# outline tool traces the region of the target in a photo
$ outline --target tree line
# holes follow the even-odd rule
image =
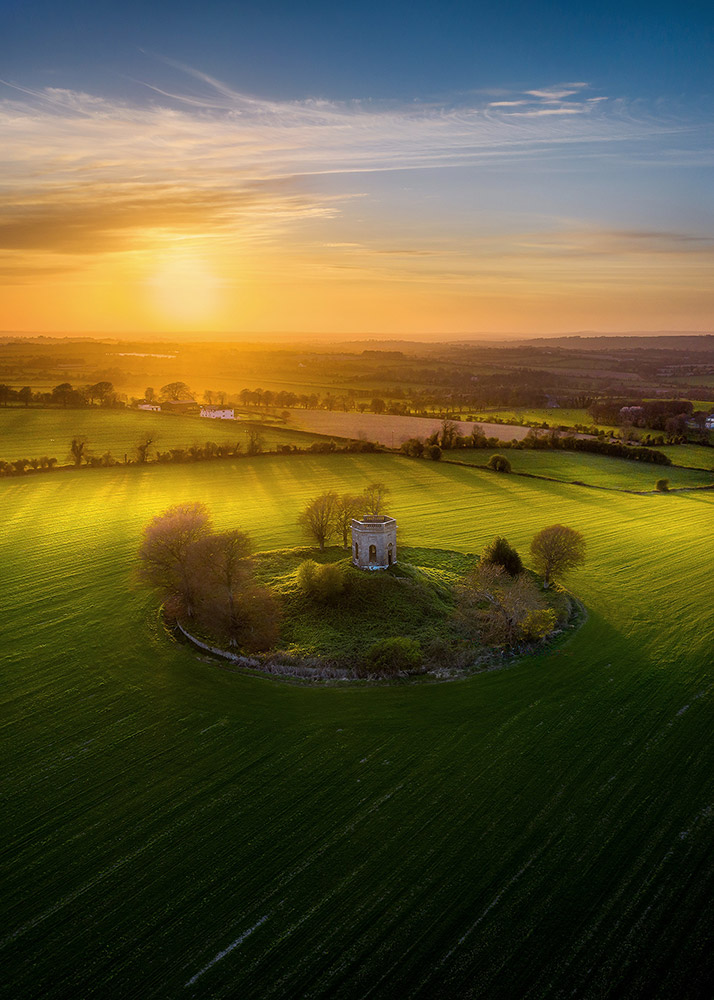
[[[123,464],[182,464],[231,458],[253,457],[263,454],[323,454],[340,452],[353,453],[372,453],[381,450],[375,442],[363,440],[352,440],[339,444],[332,440],[312,442],[307,448],[288,444],[276,445],[273,451],[266,447],[265,437],[258,427],[248,427],[245,448],[242,442],[217,443],[210,441],[200,444],[163,450],[157,447],[158,438],[152,434],[144,435],[122,459],[116,457],[108,450],[98,455],[93,451],[86,436],[79,435],[72,438],[66,458],[67,465],[60,466],[56,457],[23,458],[11,461],[0,460],[0,478],[52,471],[57,469],[108,468]]]
[[[411,457],[439,459],[444,451],[463,449],[506,449],[521,450],[528,449],[545,450],[550,449],[585,452],[662,465],[671,465],[671,458],[649,446],[642,445],[636,446],[619,442],[565,435],[556,430],[542,435],[533,427],[523,440],[503,441],[491,436],[487,437],[477,424],[469,434],[464,434],[456,421],[444,420],[440,429],[425,438],[415,437],[403,442],[400,448],[401,452]]]

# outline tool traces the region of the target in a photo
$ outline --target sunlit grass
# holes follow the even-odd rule
[[[3,690],[5,804],[3,974],[17,1000],[77,996],[322,998],[467,996],[651,996],[704,995],[711,963],[707,916],[712,887],[711,643],[714,630],[709,547],[714,497],[706,493],[636,496],[387,456],[340,456],[230,461],[176,467],[130,468],[1,481]],[[403,542],[475,553],[498,532],[526,556],[533,532],[558,521],[584,532],[588,562],[566,581],[587,606],[589,619],[569,643],[513,667],[453,684],[366,689],[308,688],[230,673],[172,642],[159,625],[153,596],[134,586],[135,553],[142,527],[152,515],[181,500],[203,500],[220,527],[243,526],[262,550],[304,543],[295,519],[305,499],[324,489],[355,490],[376,478],[390,483]]]

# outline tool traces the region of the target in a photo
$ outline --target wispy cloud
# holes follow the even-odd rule
[[[280,240],[287,229],[308,219],[334,217],[345,200],[362,192],[342,182],[339,195],[321,177],[527,161],[576,147],[580,158],[682,131],[682,122],[632,111],[625,102],[587,95],[586,83],[570,83],[512,94],[471,95],[471,103],[394,105],[373,102],[271,101],[245,95],[196,70],[180,66],[192,83],[183,92],[147,84],[147,103],[131,103],[59,88],[34,89],[7,85],[0,103],[0,133],[3,137],[2,214],[0,218],[0,249],[11,254],[80,254],[122,251],[192,234],[232,245]],[[382,254],[417,255],[419,250],[381,250]],[[50,270],[60,264],[38,258],[38,266]]]

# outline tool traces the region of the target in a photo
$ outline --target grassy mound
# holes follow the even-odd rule
[[[425,650],[434,639],[455,643],[460,636],[452,618],[455,605],[454,587],[477,561],[475,556],[425,549],[401,549],[399,562],[387,570],[372,572],[355,569],[343,548],[331,547],[322,552],[306,549],[296,549],[264,554],[256,559],[257,578],[275,588],[280,596],[284,614],[278,647],[293,655],[341,661],[355,661],[364,657],[373,645],[384,638],[406,636],[417,639]],[[304,592],[297,579],[298,568],[308,558],[320,563],[338,563],[343,574],[344,591],[332,601],[321,602]]]
[[[256,580],[272,588],[278,595],[282,609],[281,629],[276,646],[262,658],[271,663],[276,655],[315,664],[319,662],[360,673],[369,668],[370,654],[378,644],[402,636],[419,644],[425,667],[469,666],[482,651],[464,631],[457,615],[457,589],[467,575],[478,563],[478,556],[440,549],[412,548],[402,546],[398,563],[386,570],[372,572],[356,569],[342,547],[329,547],[322,552],[309,548],[296,548],[260,553],[255,558]],[[308,559],[314,565],[335,567],[340,584],[339,592],[327,597],[306,590],[303,571]],[[571,603],[564,593],[553,590],[546,597],[562,622],[568,618]]]

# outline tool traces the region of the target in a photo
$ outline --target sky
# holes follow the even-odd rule
[[[0,20],[0,330],[19,332],[234,336],[548,334],[584,330],[711,330],[714,326],[714,6],[708,2],[480,3],[248,3],[42,2],[3,0]]]

